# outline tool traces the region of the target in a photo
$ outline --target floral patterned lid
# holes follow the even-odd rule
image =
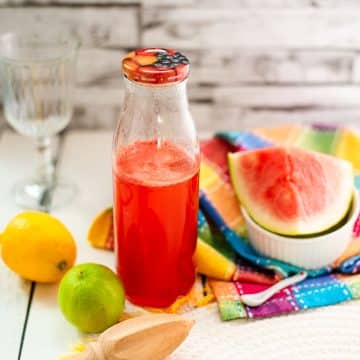
[[[122,69],[124,74],[128,79],[139,83],[159,85],[164,84],[169,84],[181,81],[187,78],[189,73],[189,60],[181,53],[171,49],[155,48],[143,48],[131,52],[124,57],[122,61]]]

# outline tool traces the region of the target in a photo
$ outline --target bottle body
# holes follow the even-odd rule
[[[199,180],[199,149],[194,126],[188,107],[186,96],[186,82],[162,86],[142,86],[125,79],[127,86],[125,101],[114,138],[113,161],[114,215],[117,270],[124,284],[126,293],[130,301],[142,306],[165,307],[174,302],[178,296],[184,295],[190,290],[195,278],[193,255],[196,247]]]

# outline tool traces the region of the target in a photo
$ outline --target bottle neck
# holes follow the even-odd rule
[[[139,141],[152,141],[156,140],[160,143],[164,140],[169,141],[181,147],[196,157],[198,154],[198,144],[194,122],[190,114],[186,90],[186,81],[169,85],[158,86],[150,85],[143,85],[124,79],[126,90],[122,110],[120,114],[115,139],[116,137],[115,147],[124,146]]]
[[[135,101],[139,100],[144,104],[151,102],[160,106],[162,105],[166,105],[166,107],[173,106],[175,111],[175,107],[176,108],[188,109],[187,92],[186,88],[187,80],[176,83],[169,85],[144,85],[131,81],[124,77],[125,86],[126,90],[126,95],[131,97]]]

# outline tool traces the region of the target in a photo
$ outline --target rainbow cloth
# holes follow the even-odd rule
[[[200,209],[198,219],[198,239],[195,260],[199,273],[207,277],[206,285],[210,286],[218,304],[221,318],[225,320],[240,318],[258,318],[277,315],[322,306],[330,305],[360,297],[360,220],[355,224],[353,240],[344,253],[332,266],[308,272],[310,276],[303,282],[283,290],[259,307],[248,307],[241,303],[240,295],[257,292],[265,289],[281,279],[303,270],[295,266],[261,256],[252,249],[245,236],[245,226],[238,202],[230,182],[227,161],[228,152],[244,151],[278,144],[299,146],[337,156],[352,162],[355,172],[355,184],[360,191],[360,136],[355,130],[319,125],[307,126],[287,125],[270,128],[255,129],[247,132],[220,132],[213,138],[202,143],[202,159],[200,175]],[[111,235],[109,241],[95,246],[111,249],[113,244]],[[199,291],[195,292],[196,297],[205,287],[200,287]],[[208,286],[206,292],[211,291]]]

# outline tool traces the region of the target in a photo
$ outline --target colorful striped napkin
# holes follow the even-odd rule
[[[221,318],[225,320],[240,318],[259,318],[293,312],[304,309],[334,304],[356,298],[360,298],[360,219],[354,229],[354,238],[343,255],[330,267],[309,272],[310,277],[301,283],[284,289],[261,306],[249,308],[241,303],[240,298],[242,294],[254,293],[265,289],[281,279],[302,270],[295,266],[261,256],[254,251],[246,239],[244,221],[230,181],[227,162],[227,152],[244,151],[278,144],[298,146],[344,158],[352,162],[355,170],[355,183],[360,191],[360,136],[355,130],[319,125],[306,126],[294,125],[286,125],[277,127],[256,129],[249,131],[219,133],[213,138],[202,143],[202,160],[200,174],[200,209],[198,219],[198,239],[195,260],[199,273],[206,276],[199,277],[189,297],[191,306],[186,305],[186,299],[179,302],[180,306],[175,306],[171,309],[188,309],[205,303],[213,297],[209,293],[211,288],[218,304]],[[109,249],[113,247],[112,236],[104,236],[98,241],[90,241],[95,246]],[[198,296],[203,291],[205,296]]]

